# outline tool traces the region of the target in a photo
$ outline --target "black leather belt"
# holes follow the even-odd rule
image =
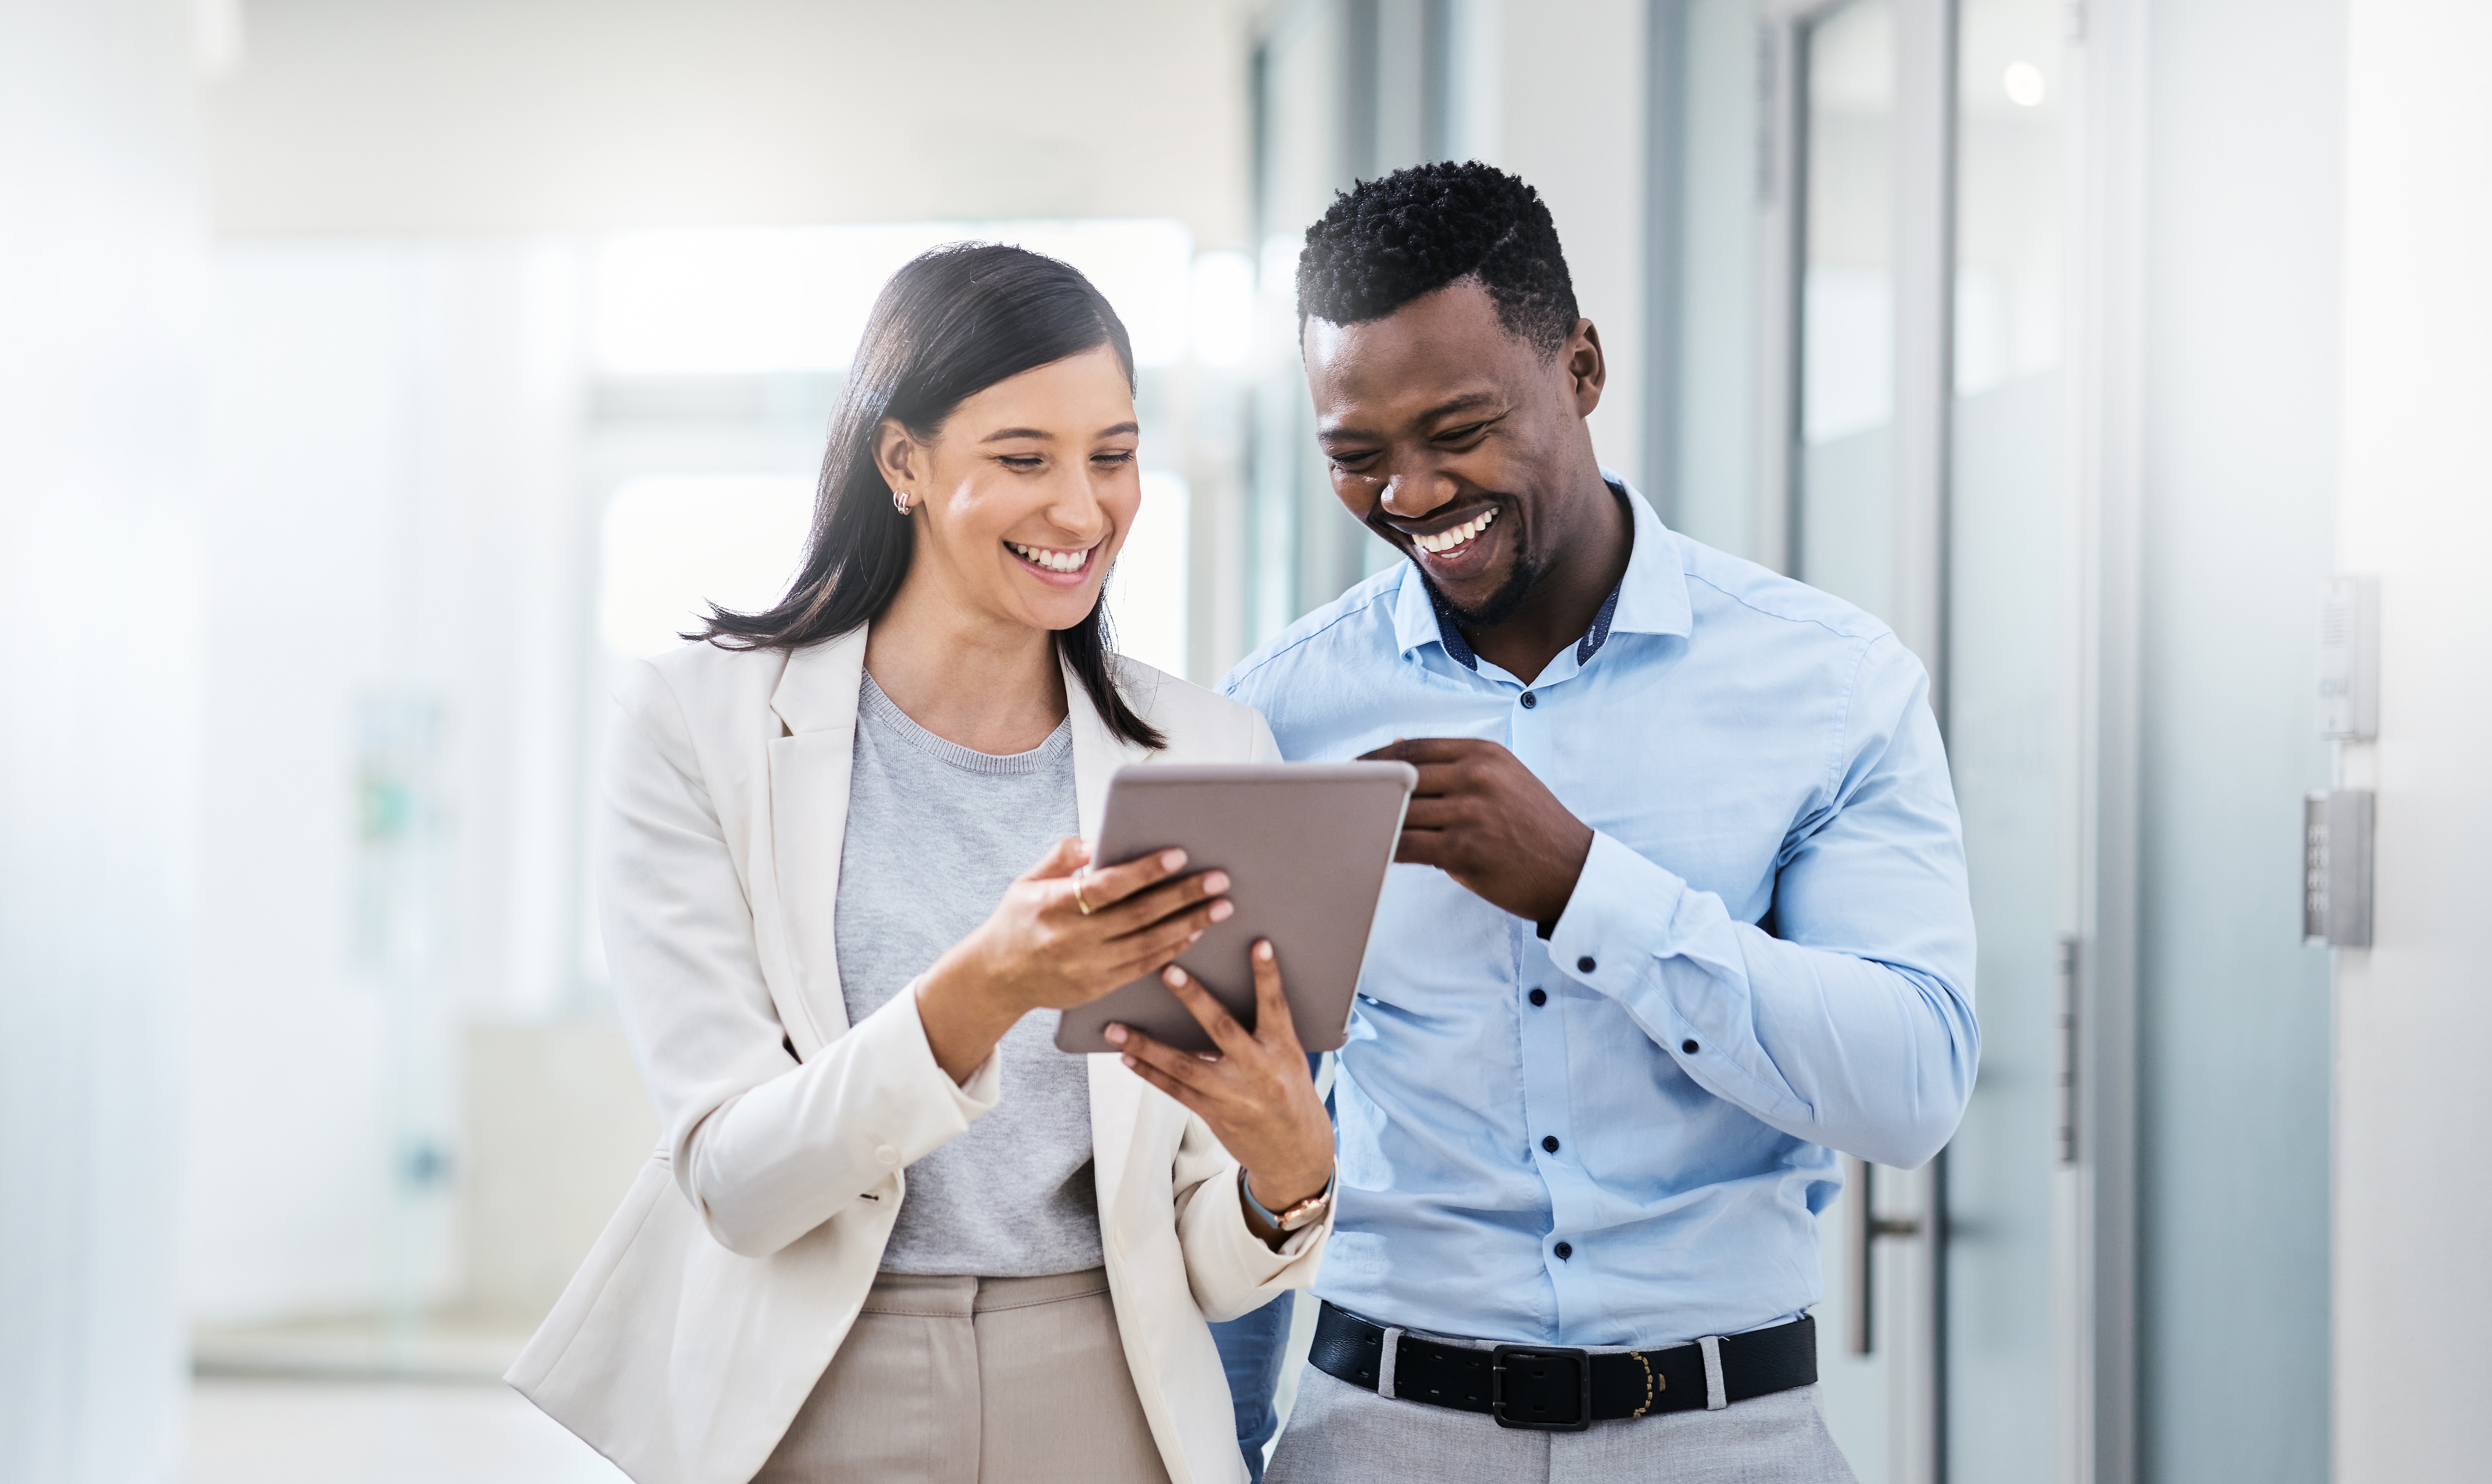
[[[1392,1395],[1399,1399],[1492,1415],[1502,1428],[1581,1431],[1592,1422],[1707,1408],[1708,1395],[1703,1344],[1691,1344],[1651,1351],[1587,1352],[1583,1349],[1507,1344],[1482,1349],[1439,1343],[1404,1333],[1396,1340]],[[1717,1340],[1722,1405],[1815,1383],[1817,1373],[1813,1317],[1805,1317],[1788,1323]],[[1321,1305],[1309,1358],[1320,1370],[1362,1389],[1378,1390],[1386,1329],[1326,1302]]]

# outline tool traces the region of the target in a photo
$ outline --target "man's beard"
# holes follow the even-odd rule
[[[1520,608],[1540,575],[1532,554],[1523,538],[1517,522],[1514,535],[1514,552],[1508,576],[1485,601],[1473,608],[1455,604],[1429,577],[1424,566],[1413,557],[1412,563],[1438,609],[1452,614],[1464,628],[1474,630],[1493,629],[1506,620]]]

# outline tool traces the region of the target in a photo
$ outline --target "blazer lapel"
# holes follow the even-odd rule
[[[772,873],[779,913],[794,964],[794,994],[773,996],[800,1060],[846,1030],[847,1023],[837,966],[835,914],[853,757],[854,732],[868,631],[861,626],[846,635],[793,653],[769,702],[783,731],[769,746],[769,807]]]
[[[1130,1162],[1140,1153],[1136,1138],[1153,1089],[1124,1066],[1116,1054],[1096,1054],[1087,1057],[1097,1199],[1103,1218],[1116,1210]],[[1073,732],[1078,816],[1084,839],[1097,841],[1110,781],[1117,768],[1150,760],[1148,750],[1119,738],[1108,728],[1078,676],[1067,667],[1064,681]]]

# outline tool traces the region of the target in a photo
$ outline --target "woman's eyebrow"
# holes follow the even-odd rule
[[[1041,441],[1054,441],[1056,434],[1041,430],[1028,428],[1008,428],[992,432],[982,439],[982,444],[1018,439],[1029,439]],[[1138,423],[1130,421],[1111,426],[1093,436],[1108,437],[1121,435],[1139,435]]]

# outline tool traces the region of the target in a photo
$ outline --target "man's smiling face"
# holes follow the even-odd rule
[[[1602,371],[1597,340],[1587,321],[1579,321],[1566,347],[1549,354],[1506,328],[1492,297],[1476,278],[1463,278],[1375,320],[1344,325],[1310,317],[1301,340],[1319,433],[1337,497],[1369,528],[1412,558],[1429,584],[1468,626],[1492,628],[1512,614],[1583,517],[1580,484],[1586,416],[1598,401]]]

